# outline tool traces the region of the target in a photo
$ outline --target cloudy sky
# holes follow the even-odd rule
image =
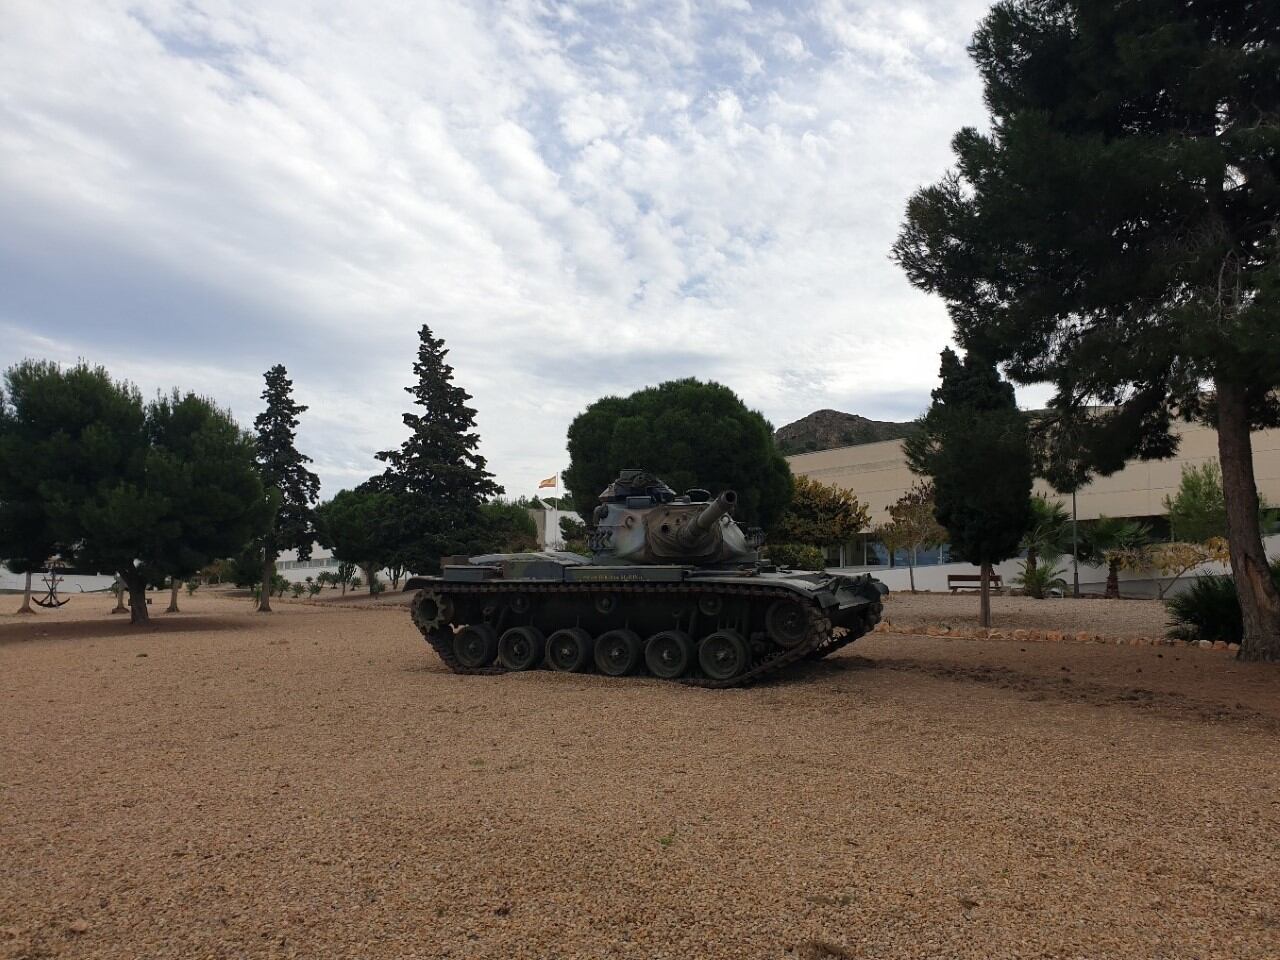
[[[0,37],[0,365],[29,356],[98,362],[150,392],[175,385],[214,396],[248,426],[260,408],[261,373],[277,361],[287,365],[306,413],[299,444],[314,457],[327,496],[374,473],[373,451],[398,444],[418,326],[425,322],[448,342],[459,382],[475,396],[483,454],[512,495],[564,466],[565,426],[592,399],[685,375],[724,381],[778,426],[823,406],[889,419],[911,418],[924,408],[950,328],[942,304],[912,289],[887,257],[909,193],[946,170],[953,130],[984,121],[978,81],[963,49],[987,3],[967,0],[817,0],[813,4],[719,1],[306,3],[289,0],[8,0]]]

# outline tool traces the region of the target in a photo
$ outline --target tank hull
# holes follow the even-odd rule
[[[687,566],[581,564],[559,554],[476,557],[467,564],[445,567],[442,577],[416,577],[407,582],[414,622],[432,648],[453,671],[464,674],[492,674],[544,666],[552,669],[595,670],[616,675],[648,673],[690,685],[717,688],[738,687],[775,676],[802,660],[824,657],[868,632],[879,621],[884,588],[872,578],[772,569],[758,565],[721,569]],[[681,648],[687,648],[687,663],[679,669]],[[661,659],[675,649],[676,663]],[[542,655],[530,648],[546,644]]]

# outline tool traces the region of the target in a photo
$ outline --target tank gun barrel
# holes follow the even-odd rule
[[[723,492],[706,506],[695,518],[680,531],[679,538],[684,545],[691,545],[696,542],[701,535],[712,528],[725,515],[731,512],[736,505],[737,499],[736,492],[731,490]]]

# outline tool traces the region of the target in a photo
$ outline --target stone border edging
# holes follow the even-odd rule
[[[1156,646],[1220,650],[1234,652],[1239,651],[1239,644],[1220,641],[1185,641],[1166,637],[1128,636],[1105,634],[1088,631],[1066,631],[1017,628],[1012,630],[973,628],[954,628],[942,625],[928,624],[897,627],[888,619],[879,622],[873,629],[873,633],[896,633],[909,635],[979,640],[1011,640],[1023,642],[1072,643],[1094,643],[1123,646]]]

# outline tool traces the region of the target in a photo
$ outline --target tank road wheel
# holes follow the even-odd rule
[[[543,633],[536,628],[528,626],[517,626],[507,630],[502,634],[498,644],[497,657],[499,663],[509,671],[523,671],[532,669],[539,665],[543,657],[546,642]]]
[[[693,648],[688,634],[678,630],[667,630],[652,635],[646,642],[644,652],[646,666],[654,676],[664,679],[675,679],[685,674],[691,665]]]
[[[710,634],[701,641],[698,649],[699,663],[706,676],[717,681],[729,680],[744,672],[749,667],[750,657],[748,647],[745,641],[736,631],[722,630]]]
[[[704,595],[698,598],[697,604],[699,612],[709,617],[714,617],[719,616],[723,608],[723,597],[712,595]]]
[[[808,623],[807,612],[800,601],[789,599],[774,601],[766,612],[765,623],[768,636],[781,647],[791,649],[804,641],[808,632]]]
[[[606,632],[596,639],[594,647],[595,664],[601,673],[611,676],[624,676],[634,672],[642,660],[644,645],[640,636],[633,631],[625,629],[614,629]]]
[[[462,665],[471,669],[487,667],[493,663],[498,651],[498,636],[493,627],[485,623],[466,625],[454,635],[453,642],[455,656]]]
[[[413,609],[414,619],[427,630],[439,629],[453,622],[456,611],[451,597],[437,592],[424,590],[418,592],[413,601]]]
[[[607,615],[614,613],[618,605],[618,598],[614,593],[597,594],[593,599],[593,605],[595,610],[599,613]]]
[[[590,634],[582,628],[565,628],[552,633],[546,643],[546,659],[553,669],[562,672],[580,672],[588,667],[592,660],[593,646]]]

